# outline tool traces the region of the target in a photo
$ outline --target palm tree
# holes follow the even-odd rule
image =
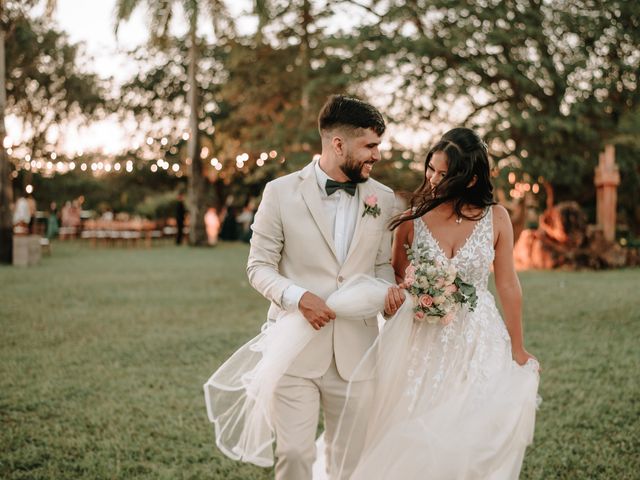
[[[6,136],[5,116],[6,102],[6,70],[5,43],[12,30],[12,19],[5,0],[0,0],[0,263],[12,263],[13,255],[13,227],[11,207],[13,199],[11,171],[11,165],[3,143]],[[57,4],[56,0],[47,0],[45,14],[50,17]],[[26,1],[22,3],[22,9],[27,9],[33,6],[34,1]],[[18,10],[18,15],[23,15],[23,10]]]
[[[189,240],[191,245],[207,245],[207,239],[204,221],[204,210],[205,178],[203,174],[203,165],[199,153],[199,140],[198,113],[199,91],[196,79],[197,75],[199,55],[198,50],[197,26],[200,12],[206,9],[213,21],[213,25],[216,35],[223,35],[232,33],[233,25],[227,12],[225,4],[220,0],[116,0],[116,33],[119,24],[129,19],[134,10],[144,4],[149,12],[151,43],[162,47],[167,44],[170,39],[169,26],[175,7],[180,4],[184,12],[189,29],[188,102],[190,109],[189,125],[188,158],[189,171],[188,180],[188,205],[190,216],[190,229]]]

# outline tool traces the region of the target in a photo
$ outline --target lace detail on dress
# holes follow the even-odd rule
[[[474,285],[478,290],[487,288],[491,265],[494,259],[492,210],[490,206],[487,212],[475,225],[470,235],[462,246],[450,260],[446,255],[443,250],[422,219],[418,218],[414,220],[414,238],[412,246],[414,250],[426,251],[431,257],[444,263],[452,263],[458,270],[462,279]]]
[[[443,263],[452,263],[463,280],[474,285],[478,293],[478,304],[472,313],[465,307],[458,313],[455,320],[446,326],[421,323],[415,325],[410,352],[409,382],[405,393],[410,412],[419,404],[437,402],[447,385],[466,383],[480,395],[496,361],[502,361],[507,354],[510,358],[510,339],[496,306],[494,298],[488,290],[488,283],[494,255],[492,211],[490,206],[484,217],[477,222],[471,234],[461,247],[450,260],[420,217],[414,220],[414,238],[412,247],[418,259],[420,252]]]

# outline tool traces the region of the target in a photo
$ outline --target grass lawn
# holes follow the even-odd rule
[[[268,305],[248,284],[244,271],[247,249],[245,245],[221,245],[209,250],[165,245],[147,249],[93,249],[81,243],[54,243],[52,257],[45,257],[39,266],[25,269],[0,266],[0,479],[146,478],[151,479],[270,479],[273,471],[233,462],[217,452],[204,407],[202,384],[228,355],[258,332]],[[602,272],[526,272],[521,275],[524,290],[527,347],[539,357],[544,369],[540,392],[544,401],[539,411],[534,445],[528,450],[521,479],[637,479],[640,469],[640,269]]]

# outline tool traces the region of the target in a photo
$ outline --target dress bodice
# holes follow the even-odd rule
[[[454,264],[460,276],[465,282],[473,284],[479,290],[486,290],[491,269],[494,258],[492,208],[488,207],[486,214],[476,223],[470,235],[459,250],[449,259],[429,229],[421,218],[415,218],[414,223],[414,236],[412,247],[415,258],[419,258],[419,253],[445,264]]]

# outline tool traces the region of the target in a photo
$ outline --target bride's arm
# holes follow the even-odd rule
[[[394,235],[392,250],[392,264],[395,274],[396,281],[399,285],[404,279],[405,271],[409,263],[406,250],[407,246],[412,244],[413,238],[413,221],[405,221],[396,228]]]
[[[401,290],[401,284],[404,279],[404,272],[409,263],[406,252],[405,245],[411,243],[413,232],[413,225],[411,221],[404,222],[395,230],[392,248],[392,258],[391,262],[394,272],[396,281],[400,286],[393,286],[389,287],[385,300],[385,305],[384,312],[387,316],[395,314],[402,304],[404,303],[405,297]]]
[[[494,265],[494,272],[496,288],[500,301],[503,307],[505,323],[511,339],[513,359],[520,365],[525,364],[529,358],[536,358],[525,350],[524,345],[522,323],[522,292],[518,277],[516,273],[513,257],[513,247],[514,243],[512,226],[508,213],[504,207],[498,205],[493,207],[494,241],[495,254]]]

